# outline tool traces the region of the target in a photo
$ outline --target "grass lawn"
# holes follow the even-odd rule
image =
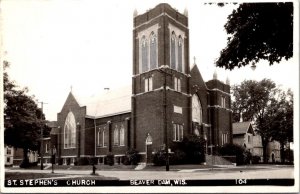
[[[84,180],[82,179],[91,180],[119,180],[118,178],[110,177],[106,177],[99,175],[82,175],[79,177],[71,177],[74,175],[60,174],[54,174],[48,173],[50,174],[42,173],[33,173],[21,172],[23,173],[17,172],[6,172],[5,175],[5,179],[8,180],[18,180],[31,179],[50,178],[52,178],[51,179],[56,177],[60,180],[70,180],[68,179],[77,180]],[[58,178],[60,177],[65,177],[63,178]],[[67,177],[70,176],[70,178]]]
[[[43,178],[58,177],[62,177],[67,175],[64,174],[54,174],[38,173],[29,173],[25,172],[27,173],[13,172],[5,172],[5,177],[6,181],[8,179],[18,180],[23,179],[36,179]]]

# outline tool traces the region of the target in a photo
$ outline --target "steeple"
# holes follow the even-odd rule
[[[227,76],[226,80],[226,84],[229,85],[230,85],[230,80],[228,76]]]
[[[184,10],[184,13],[183,13],[187,18],[188,16],[188,11],[186,7]]]
[[[133,16],[134,17],[136,17],[138,14],[137,9],[134,9]]]

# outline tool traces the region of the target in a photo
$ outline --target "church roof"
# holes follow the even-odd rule
[[[131,86],[126,86],[118,88],[111,90],[105,90],[84,98],[76,95],[76,100],[80,105],[81,106],[86,106],[86,116],[89,117],[103,117],[118,114],[129,112],[131,112],[131,97],[132,93],[131,90]]]
[[[232,127],[232,131],[233,135],[243,134],[247,133],[251,125],[251,122],[249,121],[245,122],[239,122],[233,123]],[[250,131],[249,131],[250,133],[252,132]]]

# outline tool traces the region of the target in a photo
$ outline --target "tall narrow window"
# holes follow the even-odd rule
[[[155,32],[151,32],[150,39],[150,70],[155,69],[157,66],[157,38],[155,34],[153,33]]]
[[[64,126],[64,148],[75,148],[76,138],[76,126],[75,117],[73,113],[71,112],[69,112],[66,118]]]
[[[174,31],[173,30],[171,37],[171,47],[170,58],[171,56],[170,60],[171,66],[172,69],[176,69],[176,36]]]
[[[193,122],[197,122],[198,124],[202,124],[202,108],[199,98],[195,93],[192,97],[192,120]]]
[[[177,70],[181,72],[182,72],[183,60],[183,41],[181,36],[179,36],[178,43],[178,57]]]
[[[145,84],[145,92],[149,91],[149,79],[147,78],[144,80]]]
[[[114,131],[114,145],[119,145],[119,130],[117,125],[116,124]]]
[[[153,89],[153,78],[151,77],[147,78],[145,78],[145,92],[152,91]]]
[[[101,138],[101,130],[100,127],[97,133],[97,146],[101,146],[100,140]]]
[[[221,96],[221,107],[224,108],[226,107],[226,98],[223,96]]]
[[[101,135],[102,143],[103,148],[104,147],[108,145],[107,144],[105,140],[106,138],[106,127],[104,127],[102,131],[102,135],[101,133],[102,137]]]
[[[183,139],[183,125],[177,124],[173,124],[173,141],[182,141]]]
[[[148,86],[150,92],[151,91],[153,90],[153,81],[151,76],[149,79],[149,88]]]
[[[181,92],[181,79],[176,77],[174,77],[174,90],[177,91]]]
[[[120,146],[124,146],[125,144],[125,129],[123,124],[122,123],[120,130]]]
[[[177,125],[175,124],[173,124],[173,141],[176,141],[177,139]]]
[[[142,59],[142,72],[148,71],[148,45],[147,40],[145,36],[143,36],[141,41],[142,47],[141,46],[142,57],[141,55]]]

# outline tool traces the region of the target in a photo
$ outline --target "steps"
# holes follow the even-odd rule
[[[136,166],[135,170],[141,170],[145,168],[146,167],[146,163],[140,163]]]

